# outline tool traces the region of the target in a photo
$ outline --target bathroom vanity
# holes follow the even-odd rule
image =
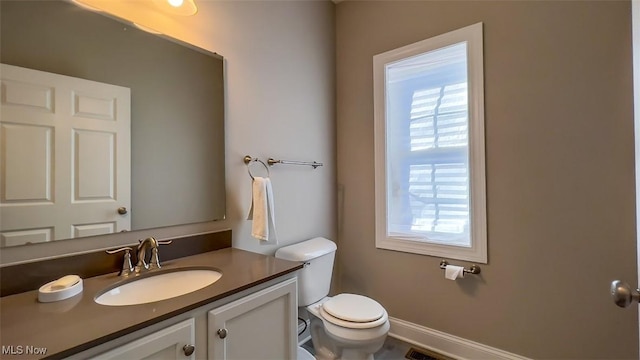
[[[84,288],[81,294],[60,302],[42,303],[37,302],[37,290],[6,296],[0,299],[2,358],[99,359],[215,359],[238,358],[295,358],[297,343],[297,285],[296,272],[303,264],[231,248],[217,250],[164,262],[161,271],[194,267],[211,267],[222,273],[222,277],[211,285],[184,295],[160,301],[136,305],[108,306],[97,304],[93,298],[124,280],[114,273],[84,279]]]

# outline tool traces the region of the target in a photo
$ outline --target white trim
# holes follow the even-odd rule
[[[529,358],[485,345],[436,330],[425,327],[392,317],[389,317],[391,327],[388,335],[400,340],[441,354],[453,358],[462,360],[467,359],[522,360],[529,360]]]
[[[483,23],[479,23],[373,56],[374,100],[374,110],[375,170],[376,248],[387,249],[483,263],[487,263],[486,187],[485,163],[484,97],[483,68]],[[467,50],[469,105],[469,162],[471,247],[462,247],[425,242],[414,241],[388,236],[387,221],[388,217],[386,159],[387,140],[386,135],[386,90],[385,65],[459,42],[467,42]]]

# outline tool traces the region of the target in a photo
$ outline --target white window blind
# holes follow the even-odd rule
[[[445,48],[436,50],[387,65],[386,76],[388,87],[387,101],[397,103],[387,107],[387,127],[395,130],[389,132],[389,139],[387,168],[400,170],[400,176],[389,176],[388,183],[389,188],[398,190],[390,192],[390,209],[393,213],[388,228],[389,233],[399,236],[424,236],[424,241],[443,242],[451,245],[470,246],[469,229],[469,200],[468,153],[468,99],[466,75],[466,41]],[[405,101],[402,97],[410,97],[410,101]]]
[[[431,39],[374,57],[376,104],[376,194],[377,217],[376,242],[378,247],[429,254],[430,250],[413,251],[424,243],[465,249],[471,251],[470,260],[486,260],[486,245],[478,244],[478,240],[486,243],[484,205],[484,134],[482,108],[478,109],[477,59],[472,57],[472,51],[478,49],[477,39],[454,35],[448,40],[429,43]],[[482,161],[474,163],[469,159],[478,159],[479,154]],[[467,258],[465,254],[451,258]],[[481,199],[472,199],[472,192]],[[403,246],[402,242],[415,243]]]

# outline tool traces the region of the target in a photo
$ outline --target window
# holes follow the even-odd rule
[[[376,174],[376,246],[380,248],[487,263],[483,83],[482,25],[478,23],[455,31],[374,56],[375,156]]]

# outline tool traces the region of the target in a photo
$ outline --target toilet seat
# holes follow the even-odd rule
[[[333,324],[347,328],[356,329],[364,329],[373,328],[382,325],[389,319],[386,310],[376,301],[367,297],[359,295],[345,293],[337,295],[325,302],[319,307],[319,311],[322,317],[327,321]]]

